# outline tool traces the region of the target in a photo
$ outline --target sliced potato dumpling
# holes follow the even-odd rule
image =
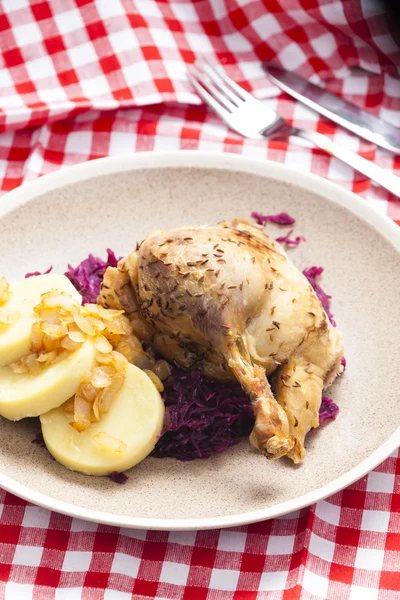
[[[13,314],[10,324],[0,325],[0,366],[4,366],[19,360],[30,353],[31,337],[31,326],[38,318],[33,309],[41,300],[41,295],[52,290],[58,290],[69,294],[81,305],[81,296],[65,275],[49,274],[35,276],[10,285],[6,301],[1,307],[4,312]]]
[[[17,421],[23,418],[37,416],[59,406],[76,393],[84,372],[91,369],[95,363],[96,349],[93,342],[87,340],[79,349],[69,354],[57,363],[47,366],[38,374],[16,373],[8,366],[0,366],[0,414],[9,420]]]
[[[115,471],[123,471],[132,467],[141,461],[153,450],[163,425],[164,411],[164,404],[159,393],[150,379],[143,371],[129,363],[123,386],[113,399],[108,413],[102,415],[100,421],[93,423],[85,432],[78,432],[69,424],[70,416],[61,406],[41,416],[42,431],[46,446],[55,459],[69,469],[92,475],[107,475]]]

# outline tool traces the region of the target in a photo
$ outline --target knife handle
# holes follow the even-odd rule
[[[317,132],[296,129],[290,134],[305,139],[326,152],[342,161],[380,185],[384,188],[398,197],[400,197],[400,178],[388,172],[370,161],[351,151],[336,144],[328,137]]]

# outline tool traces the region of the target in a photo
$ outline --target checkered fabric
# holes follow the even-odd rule
[[[400,204],[383,190],[320,151],[297,145],[296,141],[245,140],[227,129],[212,112],[202,105],[186,81],[186,65],[203,56],[223,65],[227,73],[296,126],[323,133],[400,176],[400,159],[340,129],[280,93],[266,79],[259,64],[264,60],[273,61],[323,85],[395,124],[400,125],[400,54],[394,22],[376,0],[135,0],[2,0],[0,4],[0,190],[4,192],[58,168],[104,156],[150,150],[202,149],[263,157],[320,175],[360,194],[368,202],[400,223]],[[199,532],[165,532],[122,530],[72,519],[33,506],[0,489],[0,600],[123,600],[144,598],[194,600],[268,599],[275,600],[398,600],[400,596],[400,455],[396,452],[377,469],[349,488],[309,508],[278,519],[228,530]]]

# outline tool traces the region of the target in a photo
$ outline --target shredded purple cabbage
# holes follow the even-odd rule
[[[238,384],[222,383],[203,376],[200,372],[187,370],[178,366],[174,366],[171,375],[164,384],[163,398],[166,406],[166,425],[152,453],[155,458],[174,458],[184,461],[189,461],[199,458],[207,458],[215,452],[222,452],[238,442],[241,438],[249,435],[254,425],[254,414],[250,400]],[[330,398],[323,397],[320,410],[320,423],[330,418],[335,419],[340,409]]]
[[[297,247],[302,241],[306,241],[306,238],[303,236],[296,236],[295,239],[291,239],[290,235],[291,236],[294,230],[292,229],[284,236],[280,236],[275,240],[279,243],[284,244],[289,247]]]
[[[330,419],[336,419],[339,412],[339,407],[331,398],[327,397],[323,397],[322,400],[319,413],[319,421],[321,425],[325,420]]]
[[[336,323],[334,319],[333,315],[330,310],[330,306],[331,296],[327,295],[317,281],[325,269],[323,267],[311,266],[311,267],[304,269],[303,273],[313,288],[322,304],[324,309],[327,314],[329,319],[333,326],[336,326]]]
[[[125,473],[121,472],[114,471],[108,475],[109,479],[110,479],[115,483],[121,484],[125,484],[128,479],[128,477]]]
[[[286,213],[284,212],[274,215],[263,215],[257,212],[252,212],[251,217],[256,220],[259,225],[263,225],[268,222],[271,222],[278,225],[283,226],[287,226],[295,224],[295,219]]]
[[[43,437],[42,432],[38,432],[35,437],[32,441],[32,443],[39,446],[40,447],[46,447],[45,444],[44,438]]]
[[[175,366],[170,377],[164,384],[163,398],[167,409],[167,424],[156,445],[152,455],[158,458],[171,457],[184,461],[188,461],[198,458],[208,458],[213,452],[222,452],[229,447],[237,443],[241,437],[249,435],[254,423],[254,413],[249,399],[238,384],[222,383],[203,376],[197,371],[191,371]]]
[[[42,432],[38,432],[35,437],[32,441],[33,444],[37,445],[42,448],[43,448],[47,451],[49,456],[51,460],[56,461],[56,460],[52,454],[48,451],[43,437]]]
[[[52,271],[53,267],[54,266],[50,266],[47,270],[42,273],[38,271],[33,272],[25,274],[25,278],[29,278],[35,276],[39,276],[44,274],[48,274]]]
[[[110,266],[115,268],[119,262],[112,250],[107,249],[107,260],[105,261],[91,254],[85,259],[75,268],[68,264],[68,270],[65,274],[81,295],[83,299],[83,304],[88,303],[95,303],[99,294],[101,284],[105,271]]]
[[[343,367],[343,371],[344,373],[347,367],[347,362],[345,357],[343,356],[341,359],[341,364]]]

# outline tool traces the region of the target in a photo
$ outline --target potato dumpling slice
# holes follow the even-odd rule
[[[16,373],[8,366],[0,367],[0,414],[6,418],[15,421],[28,417],[35,417],[59,406],[76,393],[84,372],[93,368],[97,351],[92,341],[86,341],[79,349],[69,354],[57,363],[45,366],[40,374]]]
[[[57,461],[72,470],[91,475],[107,475],[115,471],[121,472],[132,467],[141,461],[153,450],[163,425],[164,413],[164,403],[159,393],[148,376],[136,366],[129,364],[123,386],[113,399],[108,413],[102,415],[100,421],[93,423],[85,432],[78,432],[69,423],[70,415],[68,418],[63,405],[41,416],[42,432],[47,448]]]
[[[38,316],[33,312],[34,307],[40,303],[41,295],[54,289],[71,295],[77,303],[81,304],[81,296],[66,276],[51,273],[32,277],[10,285],[7,301],[0,308],[18,314],[18,318],[9,325],[0,325],[0,366],[4,366],[17,361],[30,353],[31,335],[31,328],[33,323],[38,320]]]

